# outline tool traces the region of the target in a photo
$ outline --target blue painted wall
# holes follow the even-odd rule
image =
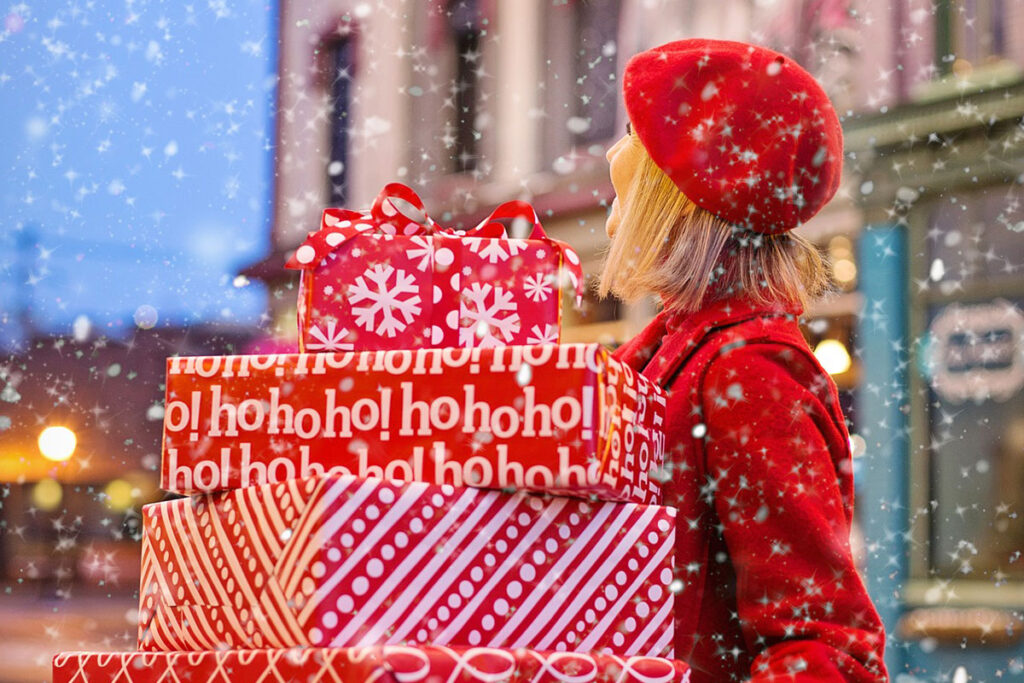
[[[860,237],[858,260],[860,267],[859,279],[864,302],[858,321],[857,340],[864,373],[858,394],[856,412],[859,432],[868,444],[859,471],[857,506],[868,548],[865,571],[868,589],[889,634],[886,650],[886,663],[891,675],[902,670],[905,653],[893,636],[902,610],[901,589],[907,576],[907,551],[903,534],[907,524],[906,513],[908,464],[906,286],[907,263],[905,230],[897,226],[869,226]]]

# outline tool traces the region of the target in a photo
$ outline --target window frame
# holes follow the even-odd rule
[[[580,115],[577,78],[580,59],[575,39],[572,45],[566,46],[554,42],[565,34],[556,30],[568,26],[568,32],[575,36],[580,31],[579,10],[588,8],[591,4],[580,0],[570,0],[557,9],[566,11],[566,16],[557,17],[557,21],[551,17],[543,23],[541,36],[543,48],[542,67],[548,71],[542,75],[544,87],[539,105],[546,111],[550,111],[552,105],[568,102],[574,105],[566,112],[559,112],[557,117],[552,117],[550,113],[540,120],[537,137],[539,172],[551,171],[551,164],[560,157],[573,153],[576,149],[594,146],[608,147],[626,131],[617,129],[621,104],[621,77],[618,53],[625,8],[622,3],[610,2],[617,10],[612,34],[616,43],[616,55],[606,58],[614,63],[612,72],[616,78],[614,108],[611,116],[613,123],[607,137],[600,135],[591,136],[586,133],[575,133],[564,130],[567,120]],[[556,95],[551,95],[553,81],[549,75],[552,70],[561,73],[568,70],[573,78],[559,88]],[[565,59],[565,63],[552,63],[552,58]]]
[[[483,27],[485,13],[479,0],[447,0],[448,21],[446,38],[452,50],[451,76],[455,87],[451,93],[455,111],[446,123],[454,137],[452,153],[446,161],[448,175],[461,176],[472,176],[478,171],[481,154],[480,134],[475,129],[476,119],[479,115],[482,90],[480,80],[473,70],[480,68],[484,57],[483,44],[486,33]],[[460,10],[468,17],[465,24],[458,23],[454,20]],[[478,55],[473,63],[464,56],[468,51]]]
[[[988,62],[1008,58],[1008,35],[1006,29],[1007,8],[1004,0],[975,0],[974,15],[975,26],[973,30],[975,39],[986,36],[990,37],[991,44],[984,55],[974,56],[970,44],[960,45],[961,41],[968,42],[968,31],[962,18],[963,0],[936,0],[935,7],[934,42],[935,62],[940,77],[952,75],[954,61],[961,59],[967,60],[976,68]],[[980,53],[985,49],[980,44],[973,47]],[[947,56],[954,56],[957,60],[948,60]]]
[[[318,76],[333,108],[327,123],[327,135],[329,152],[328,167],[337,157],[337,145],[343,146],[342,156],[341,183],[336,185],[329,173],[328,168],[324,168],[324,178],[326,185],[327,206],[345,206],[351,192],[350,181],[352,177],[350,170],[351,136],[349,131],[352,118],[351,113],[352,105],[351,88],[355,81],[358,45],[354,31],[343,35],[331,34],[322,40],[319,52],[321,57]],[[348,79],[349,84],[343,88],[346,100],[345,117],[348,123],[340,133],[335,127],[338,122],[338,112],[336,108],[338,97],[335,87],[338,77],[335,72],[337,68],[338,57],[344,51],[347,55],[347,63],[350,73]]]
[[[906,590],[906,603],[923,606],[933,604],[934,589],[941,589],[943,603],[1016,607],[1024,606],[1024,576],[1010,576],[999,590],[995,590],[991,581],[938,575],[933,562],[933,540],[937,527],[935,511],[930,509],[930,501],[937,495],[932,462],[933,453],[930,447],[932,407],[929,400],[931,388],[916,367],[916,359],[921,350],[915,343],[907,373],[909,402],[908,475],[908,572]],[[912,283],[929,277],[930,257],[928,242],[929,218],[940,202],[947,201],[950,194],[974,194],[981,190],[999,188],[999,182],[979,186],[959,185],[940,192],[931,189],[907,216],[909,289],[907,339],[920,340],[928,329],[929,312],[933,307],[953,304],[985,303],[997,298],[1015,299],[1024,298],[1024,273],[997,281],[969,282],[958,292],[944,294],[931,288],[922,292]]]

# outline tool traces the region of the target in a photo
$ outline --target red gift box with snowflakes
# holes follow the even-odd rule
[[[139,647],[146,651],[427,644],[611,652],[623,655],[672,656],[674,508],[623,503],[592,503],[576,499],[341,476],[325,476],[157,503],[144,507]]]
[[[358,681],[374,681],[383,683],[496,683],[688,683],[691,674],[685,663],[669,659],[639,656],[629,657],[596,653],[547,652],[523,649],[378,646],[362,648],[298,648],[267,650],[232,650],[156,653],[128,652],[107,653],[67,652],[55,656],[52,663],[53,683],[166,683],[173,681],[196,683],[230,683],[234,681],[289,681],[295,683],[340,683]]]
[[[642,503],[660,503],[663,477],[665,394],[661,388],[617,361],[599,344],[567,344],[464,349],[458,348],[365,352],[168,358],[167,366],[161,487],[175,493],[192,494],[318,475],[328,472],[491,488],[516,488],[574,496]]]
[[[517,201],[503,204],[478,226],[465,232],[442,229],[426,215],[421,199],[407,186],[392,182],[384,188],[368,213],[333,208],[324,211],[321,227],[298,247],[287,266],[302,270],[298,304],[300,351],[382,350],[433,347],[491,347],[501,345],[557,343],[560,335],[561,297],[564,282],[578,291],[582,273],[578,256],[567,244],[547,237],[531,205]],[[519,223],[530,232],[526,240],[509,236]]]

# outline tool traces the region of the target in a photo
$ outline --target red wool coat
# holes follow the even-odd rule
[[[714,302],[694,315],[659,315],[646,329],[616,352],[616,357],[669,390],[666,449],[668,466],[665,504],[678,508],[676,559],[677,575],[675,656],[692,665],[692,683],[721,683],[726,681],[873,682],[889,680],[882,659],[885,638],[882,625],[855,568],[849,545],[853,491],[848,435],[834,383],[815,360],[795,322],[800,310],[759,308],[736,299]]]

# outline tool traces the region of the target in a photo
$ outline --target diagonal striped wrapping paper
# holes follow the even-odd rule
[[[559,653],[517,649],[384,646],[365,648],[297,648],[272,650],[214,651],[158,653],[61,653],[53,659],[53,683],[170,683],[175,680],[196,683],[228,683],[239,681],[258,683],[339,683],[355,681],[373,681],[379,683],[427,683],[444,681],[470,683],[688,683],[690,674],[687,664],[669,659],[648,657],[625,657],[594,653]]]
[[[338,476],[325,476],[158,503],[145,507],[139,649],[150,651],[423,644],[525,648],[561,651],[610,651],[622,655],[672,656],[673,597],[668,588],[673,576],[674,508],[623,503],[594,503],[566,498]]]

